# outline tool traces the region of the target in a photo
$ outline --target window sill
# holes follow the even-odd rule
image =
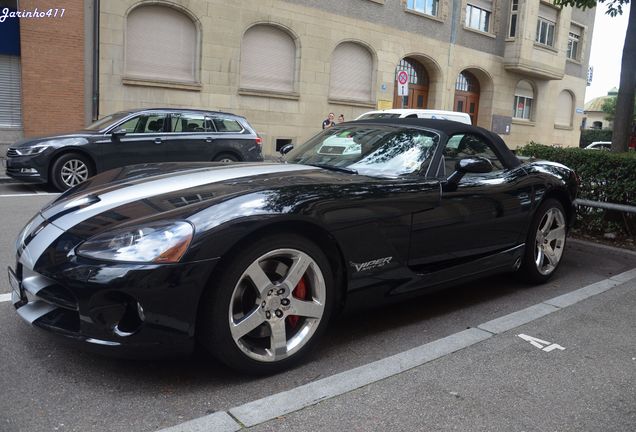
[[[571,131],[575,129],[570,125],[568,125],[554,124],[554,129]]]
[[[496,35],[492,33],[488,32],[484,32],[480,30],[472,28],[473,27],[468,27],[463,24],[462,25],[463,29],[483,36],[489,37],[493,39],[496,39]]]
[[[514,42],[516,41],[516,37],[507,37],[503,40],[506,42]]]
[[[385,0],[366,0],[369,1],[383,5],[385,2]]]
[[[431,15],[421,12],[410,9],[409,9],[405,7],[404,12],[418,16],[432,20],[443,24],[444,20],[438,16]]]
[[[534,47],[538,49],[543,50],[550,52],[554,54],[558,54],[558,50],[550,46],[534,42]]]
[[[582,63],[581,61],[576,59],[566,58],[566,61],[570,63],[578,65],[582,65]]]
[[[244,96],[250,96],[265,97],[282,99],[291,100],[300,100],[300,95],[295,92],[283,92],[275,91],[260,89],[253,89],[239,88],[238,94]]]
[[[328,102],[333,104],[360,107],[376,109],[376,105],[374,101],[364,101],[329,97]]]
[[[175,89],[181,90],[196,91],[201,91],[203,87],[200,83],[191,83],[175,81],[166,81],[153,79],[139,78],[127,77],[123,77],[121,82],[125,85],[128,85],[150,87],[155,87]]]
[[[525,126],[529,126],[533,127],[535,126],[535,122],[530,120],[515,118],[512,119],[512,124],[522,125]]]

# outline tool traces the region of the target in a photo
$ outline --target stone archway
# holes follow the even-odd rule
[[[453,110],[455,111],[467,113],[471,118],[472,124],[477,124],[479,108],[480,90],[480,85],[478,80],[471,72],[464,70],[458,74],[455,85],[455,92],[453,106]]]
[[[403,70],[407,71],[409,78],[409,92],[408,96],[397,96],[397,86],[394,87],[393,108],[412,108],[421,109],[428,108],[429,100],[429,75],[424,65],[413,57],[404,57],[399,63],[395,71],[396,78],[398,71]]]

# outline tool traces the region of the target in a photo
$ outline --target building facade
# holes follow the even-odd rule
[[[223,0],[72,0],[84,17],[84,24],[72,24],[84,29],[84,39],[63,42],[84,49],[83,63],[75,65],[85,78],[76,82],[82,103],[64,102],[62,106],[82,107],[64,127],[69,130],[90,118],[129,108],[162,106],[199,108],[227,111],[246,116],[262,137],[264,154],[272,154],[284,144],[302,142],[320,130],[322,121],[330,111],[349,120],[370,109],[404,107],[466,111],[477,125],[499,132],[512,149],[531,141],[566,146],[578,146],[594,12],[568,8],[560,9],[540,0],[243,0],[234,3]],[[409,73],[408,96],[397,96],[396,74],[401,69]],[[87,50],[94,34],[99,42]],[[99,12],[92,19],[90,9]],[[29,72],[23,65],[22,77]]]

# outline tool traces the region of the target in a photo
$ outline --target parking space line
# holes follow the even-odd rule
[[[36,196],[55,195],[59,195],[59,193],[47,192],[37,192],[33,193],[27,193],[7,194],[0,194],[0,198],[9,197],[23,197]]]
[[[217,422],[229,420],[219,412],[164,429],[159,432],[197,432],[207,430],[234,432],[245,427],[251,427],[357,389],[416,367],[486,340],[500,333],[523,325],[591,297],[600,294],[635,278],[636,268],[524,309],[498,318],[446,337],[389,357],[279,393],[232,408],[226,411],[234,420],[234,424],[226,424],[222,429]]]
[[[0,294],[0,303],[3,302],[7,302],[11,301],[11,293],[6,293],[8,294]]]

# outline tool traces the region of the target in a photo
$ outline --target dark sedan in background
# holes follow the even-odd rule
[[[61,191],[79,184],[97,173],[131,164],[163,162],[211,161],[224,162],[247,161],[263,161],[261,140],[244,117],[222,112],[195,110],[161,109],[148,109],[132,111],[123,111],[108,116],[76,133],[28,139],[18,142],[7,150],[7,176],[26,182],[49,183]]]
[[[573,170],[552,162],[520,162],[498,136],[484,129],[450,121],[417,119],[391,119],[348,122],[329,128],[287,154],[287,163],[266,163],[214,165],[198,163],[130,166],[100,174],[70,190],[37,214],[21,232],[16,243],[17,264],[9,270],[13,302],[19,315],[32,325],[100,349],[127,355],[137,352],[165,354],[191,350],[196,340],[227,365],[251,373],[270,373],[292,366],[314,346],[334,313],[345,305],[397,300],[497,272],[516,272],[533,284],[547,281],[559,267],[574,210],[577,182]]]

